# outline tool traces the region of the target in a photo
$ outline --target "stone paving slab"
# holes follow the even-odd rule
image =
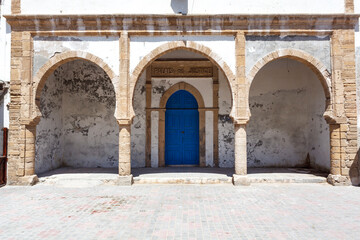
[[[104,186],[77,188],[67,188],[44,185],[36,185],[32,187],[17,187],[7,186],[0,189],[0,239],[193,239],[352,239],[360,239],[360,187],[336,187],[320,184],[275,184],[253,185],[249,187],[236,187],[229,185],[135,185],[131,187]]]
[[[165,168],[133,168],[132,171],[134,184],[232,184],[234,168],[211,168],[189,167],[167,167]],[[100,185],[117,185],[119,182],[116,168],[60,168],[55,170],[39,175],[40,184],[45,184],[61,186],[69,186],[88,187]],[[250,183],[326,183],[326,174],[310,169],[284,168],[249,168],[247,177]]]

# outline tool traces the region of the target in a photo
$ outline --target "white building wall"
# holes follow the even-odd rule
[[[100,58],[117,74],[119,73],[119,37],[112,36],[104,37],[81,37],[66,36],[62,37],[34,37],[33,46],[34,51],[33,72],[34,76],[40,68],[53,56],[59,53],[70,51],[81,51],[85,52],[90,53]]]
[[[224,0],[220,1],[216,0],[154,0],[150,1],[146,0],[101,0],[103,1],[93,0],[84,1],[76,0],[21,0],[21,10],[23,14],[172,14],[180,12],[190,14],[274,14],[297,13],[320,13],[324,14],[329,13],[344,13],[344,0],[271,0],[254,0],[250,1],[246,0]]]
[[[131,37],[130,48],[130,73],[134,72],[133,71],[142,59],[151,52],[158,47],[166,43],[174,41],[193,41],[208,47],[222,59],[230,67],[233,72],[235,72],[235,42],[233,36],[170,36],[168,37]]]

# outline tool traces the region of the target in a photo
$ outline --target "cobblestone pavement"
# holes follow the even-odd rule
[[[261,184],[248,187],[235,187],[231,185],[134,185],[130,187],[102,186],[87,188],[67,188],[39,185],[32,187],[5,187],[0,189],[0,239],[192,239],[356,239],[360,239],[360,188],[352,187],[334,187],[323,184]]]

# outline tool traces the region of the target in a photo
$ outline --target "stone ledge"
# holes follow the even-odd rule
[[[335,175],[329,174],[327,178],[327,182],[330,184],[334,186],[350,186],[351,184],[351,182],[349,178],[345,176],[339,175]]]
[[[15,181],[8,181],[8,185],[12,185],[25,186],[32,186],[39,182],[39,180],[37,175],[29,175],[31,176],[26,176],[17,178]]]
[[[247,176],[248,175],[240,175],[234,174],[233,177],[233,182],[234,186],[250,186],[250,182]]]
[[[116,180],[115,181],[115,185],[124,186],[131,186],[133,183],[133,175],[128,175],[126,176],[118,176]]]

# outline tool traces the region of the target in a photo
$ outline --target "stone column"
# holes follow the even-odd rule
[[[36,126],[28,125],[25,128],[25,156],[24,160],[25,160],[24,168],[25,172],[25,176],[28,176],[35,175],[35,151],[36,131]]]
[[[247,178],[247,149],[246,128],[246,124],[243,124],[235,123],[235,173],[233,177],[234,185],[249,185],[250,183]]]
[[[20,120],[21,127],[22,131],[21,132],[21,136],[19,136],[20,141],[22,144],[21,148],[22,150],[20,154],[21,161],[17,162],[18,175],[18,179],[10,179],[9,184],[20,185],[33,185],[38,182],[38,178],[35,172],[35,155],[36,145],[35,147],[36,139],[36,126],[39,122],[39,118],[31,120],[27,119]],[[11,147],[12,142],[8,145]]]
[[[131,126],[130,122],[126,123],[122,123],[119,121],[119,180],[118,184],[121,185],[131,185],[132,183],[131,166]]]

